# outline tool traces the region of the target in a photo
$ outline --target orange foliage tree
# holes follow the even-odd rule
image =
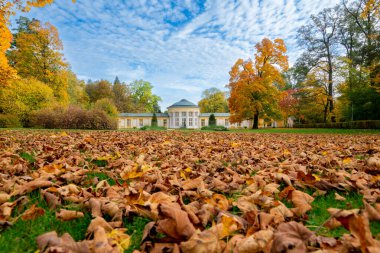
[[[9,64],[5,54],[10,47],[12,40],[12,35],[9,26],[8,28],[10,16],[14,15],[16,9],[23,11],[29,11],[31,7],[42,7],[46,5],[50,4],[54,2],[54,0],[31,0],[27,1],[21,0],[0,0],[0,87],[4,87],[12,80],[16,78],[16,72]],[[75,2],[75,0],[72,1]]]
[[[284,86],[284,80],[281,73],[288,69],[288,58],[286,55],[286,47],[282,39],[276,39],[273,41],[265,37],[262,41],[255,46],[257,52],[255,55],[254,60],[250,59],[248,60],[238,59],[230,72],[230,78],[228,87],[230,91],[229,106],[231,114],[230,120],[232,123],[236,122],[240,122],[245,119],[254,119],[253,128],[258,128],[258,124],[259,116],[274,116],[279,113],[278,102],[280,98],[280,94],[278,87]]]

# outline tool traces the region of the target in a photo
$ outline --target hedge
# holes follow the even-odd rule
[[[228,131],[228,129],[226,127],[222,126],[217,126],[213,125],[215,126],[205,126],[201,128],[201,130],[216,131]]]
[[[22,125],[19,119],[16,115],[6,114],[0,114],[0,128],[12,128],[21,127]]]
[[[380,129],[380,120],[369,120],[365,121],[354,121],[344,122],[324,123],[320,123],[300,124],[296,124],[295,123],[294,128],[332,128],[353,129]]]
[[[32,127],[54,129],[91,129],[106,130],[117,129],[117,123],[116,119],[109,116],[103,111],[95,109],[89,110],[85,110],[81,108],[73,106],[67,107],[69,108],[57,107],[52,109],[48,108],[42,109],[31,114],[30,119]]]

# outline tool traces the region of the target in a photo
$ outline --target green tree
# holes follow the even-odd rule
[[[216,126],[216,119],[214,114],[211,114],[209,117],[209,126]]]
[[[153,86],[149,82],[142,80],[134,80],[129,86],[129,87],[131,91],[131,95],[133,106],[133,111],[136,112],[154,112],[157,107],[159,101],[160,103],[161,99],[161,98],[153,93],[152,88],[153,90]]]
[[[200,106],[200,111],[203,113],[209,112],[212,113],[217,113],[227,112],[229,111],[228,107],[228,103],[226,97],[226,93],[216,88],[211,88],[204,90],[202,94],[202,98],[198,103],[199,108]]]
[[[66,76],[68,84],[68,88],[67,90],[69,98],[69,103],[73,105],[78,105],[85,108],[89,106],[89,98],[87,93],[86,92],[85,88],[86,86],[84,81],[78,79],[76,75],[71,71],[69,70],[70,71],[66,71]]]

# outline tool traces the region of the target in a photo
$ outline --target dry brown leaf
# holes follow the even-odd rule
[[[162,203],[159,207],[160,213],[164,217],[157,222],[157,231],[161,232],[172,238],[179,240],[184,240],[190,238],[194,234],[195,230],[194,226],[190,221],[188,215],[185,211],[181,210],[181,208],[178,204],[174,203]]]
[[[248,237],[243,239],[238,243],[236,248],[236,252],[241,253],[250,253],[263,252],[266,247],[268,247],[273,239],[274,234],[273,231],[268,229],[269,230],[261,230]]]
[[[36,207],[36,206],[34,203],[30,208],[23,213],[21,217],[23,221],[24,220],[34,220],[36,218],[45,214],[45,210],[42,208]]]
[[[273,242],[271,250],[271,253],[291,252],[294,253],[303,253],[307,252],[307,242],[313,235],[313,233],[301,224],[296,222],[291,222],[285,223],[280,224],[274,234]]]
[[[60,211],[56,213],[56,215],[57,219],[65,221],[67,221],[75,219],[84,217],[84,216],[83,212],[70,210],[61,209]]]
[[[334,195],[335,193],[335,200],[341,201],[345,201],[346,199],[346,198],[342,196],[335,192]]]
[[[59,251],[50,251],[53,252],[65,252],[88,253],[92,253],[91,249],[91,245],[89,241],[77,242],[74,241],[74,240],[69,234],[65,233],[62,237],[58,237],[57,233],[54,230],[53,232],[49,232],[39,236],[36,239],[38,247],[39,248],[41,252],[49,252],[48,249],[53,247],[57,249],[57,248],[61,250]]]
[[[291,200],[295,206],[296,207],[292,209],[295,214],[299,216],[305,215],[304,214],[308,211],[312,209],[312,208],[310,204],[311,203],[314,201],[314,198],[307,194],[298,190],[293,190],[291,193]]]

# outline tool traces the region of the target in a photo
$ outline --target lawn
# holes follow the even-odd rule
[[[206,238],[217,235],[213,242],[233,248],[246,243],[264,233],[277,245],[276,232],[283,226],[290,226],[292,221],[308,231],[314,231],[317,235],[337,239],[331,248],[338,247],[338,242],[353,246],[343,234],[356,234],[353,226],[344,228],[338,220],[344,223],[366,221],[365,213],[380,213],[380,167],[380,136],[374,131],[320,129],[261,129],[220,132],[184,131],[72,131],[6,130],[0,132],[0,252],[35,252],[38,248],[36,237],[55,230],[59,237],[68,232],[74,241],[69,245],[95,247],[103,237],[99,236],[103,231],[106,239],[101,245],[120,251],[131,252],[142,247],[146,249],[174,248],[179,246],[183,252],[196,252],[207,248]],[[332,218],[328,208],[343,210],[362,209],[360,213],[351,213],[343,217],[340,210],[334,217],[340,226],[331,229],[323,225]],[[380,223],[371,216],[367,234],[379,239]],[[91,225],[97,219],[104,221],[97,232],[89,233]],[[326,245],[313,243],[305,239],[301,241],[308,247],[325,249]],[[67,218],[60,214],[64,209],[78,216]],[[53,246],[68,250],[68,241]],[[366,238],[367,243],[375,243],[374,239]],[[346,198],[338,201],[337,195]]]

